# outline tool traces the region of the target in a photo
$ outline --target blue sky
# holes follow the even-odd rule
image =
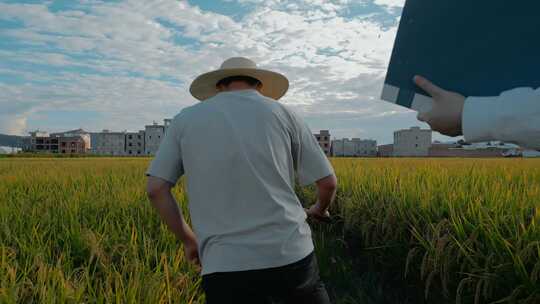
[[[284,73],[291,81],[291,89],[281,101],[303,116],[313,130],[328,129],[337,137],[356,137],[377,139],[381,143],[391,143],[393,130],[417,125],[427,127],[416,120],[414,112],[381,101],[379,97],[404,0],[213,0],[195,1],[159,0],[133,0],[111,1],[87,0],[67,1],[0,1],[0,133],[21,134],[37,128],[50,131],[80,128],[95,131],[103,129],[120,130],[137,130],[154,121],[160,121],[197,102],[188,92],[189,83],[199,74],[217,68],[225,58],[243,55],[257,61],[260,66]]]

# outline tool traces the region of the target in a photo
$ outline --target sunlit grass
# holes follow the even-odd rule
[[[451,159],[333,159],[340,183],[337,201],[332,211],[340,221],[339,229],[322,232],[317,228],[316,238],[322,273],[333,290],[348,289],[338,303],[378,303],[371,295],[391,293],[385,290],[374,292],[366,289],[378,287],[363,283],[355,289],[355,267],[347,256],[331,249],[346,241],[351,252],[362,259],[367,258],[376,267],[398,269],[409,278],[422,282],[418,287],[434,303],[442,303],[436,298],[445,296],[452,301],[487,303],[491,301],[540,303],[540,161],[519,159],[467,160]],[[198,273],[184,260],[180,245],[161,223],[149,204],[144,192],[144,172],[150,160],[145,158],[41,159],[0,158],[0,303],[204,303]],[[300,194],[307,201],[314,201],[313,188],[304,188]],[[185,209],[185,198],[182,187],[175,187],[175,195]]]
[[[87,302],[108,303],[202,303],[202,296],[198,288],[199,280],[197,273],[184,259],[178,243],[160,222],[149,205],[144,192],[144,172],[148,160],[130,159],[105,159],[101,160],[77,159],[54,160],[32,159],[0,160],[0,303],[28,302],[45,303]],[[185,200],[181,188],[177,188],[176,194],[179,201]]]
[[[354,251],[361,255],[369,256],[385,267],[402,266],[403,272],[410,277],[420,277],[424,284],[426,298],[432,293],[467,303],[488,303],[492,301],[530,303],[540,303],[540,161],[520,159],[493,159],[489,160],[467,159],[404,159],[352,160],[338,159],[333,161],[341,184],[336,212],[344,218],[345,230],[351,243],[361,244]]]

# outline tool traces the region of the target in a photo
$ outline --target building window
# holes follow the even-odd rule
[[[140,148],[141,144],[141,143],[139,142],[137,143]]]
[[[137,138],[140,139],[141,139],[141,135],[137,135]]]
[[[160,139],[160,135],[158,135],[158,139]]]
[[[418,147],[420,145],[416,144],[415,143],[415,147]]]
[[[127,146],[130,146],[131,148],[132,144],[131,142],[127,144],[129,145]]]
[[[141,151],[139,150],[138,149],[137,154],[141,154]]]
[[[73,149],[72,148],[71,153],[75,153],[77,151]]]
[[[149,135],[149,139],[153,138],[151,136],[151,135]]]
[[[132,154],[132,152],[133,151],[129,150],[129,154]]]
[[[128,139],[132,139],[132,135],[128,135]]]

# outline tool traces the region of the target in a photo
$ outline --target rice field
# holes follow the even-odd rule
[[[540,303],[540,160],[514,159],[332,159],[339,181],[338,198],[332,210],[335,222],[329,226],[314,225],[317,251],[322,272],[335,303]],[[180,245],[160,222],[144,193],[144,174],[149,158],[76,158],[70,159],[0,158],[0,303],[204,303],[197,271],[184,260]],[[297,190],[304,201],[313,201],[313,187]],[[185,210],[186,198],[181,185],[175,188],[175,195]],[[407,286],[398,286],[384,281],[405,282]]]

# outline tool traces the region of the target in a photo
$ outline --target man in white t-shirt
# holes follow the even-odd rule
[[[281,74],[257,68],[254,62],[245,58],[231,58],[223,63],[220,69],[198,76],[189,88],[193,96],[203,102],[184,109],[173,119],[155,157],[147,171],[149,198],[168,227],[183,243],[186,256],[191,262],[202,264],[202,284],[208,303],[270,303],[275,300],[291,303],[329,303],[328,295],[319,275],[310,228],[306,221],[308,216],[318,219],[328,218],[328,206],[334,198],[337,181],[332,167],[310,130],[300,117],[276,101],[285,94],[288,88],[288,80]],[[186,187],[193,230],[184,220],[170,191],[182,175],[186,175]],[[306,213],[294,191],[296,178],[301,185],[317,184],[319,200]]]
[[[445,90],[437,86],[421,76],[416,76],[413,81],[421,88],[433,97],[433,106],[430,112],[418,113],[418,119],[428,123],[432,129],[448,136],[456,136],[463,135],[466,141],[471,142],[494,141],[501,141],[513,143],[532,149],[540,149],[540,88],[535,90],[531,88],[517,88],[503,93],[499,96],[485,97],[465,97],[458,93]]]

